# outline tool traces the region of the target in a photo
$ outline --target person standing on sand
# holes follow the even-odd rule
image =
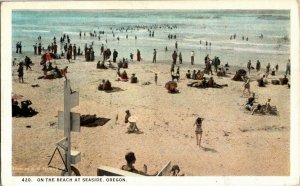
[[[250,79],[248,78],[244,84],[243,87],[244,85],[244,89],[242,95],[243,96],[244,95],[246,90],[248,90],[248,95],[250,96],[251,95],[250,88]]]
[[[177,58],[177,53],[174,49],[174,51],[172,55],[173,63],[176,64]]]
[[[179,64],[182,64],[182,55],[180,51],[179,54]]]
[[[34,55],[37,55],[37,42],[34,46],[33,44],[34,50]]]
[[[102,55],[104,51],[104,45],[102,43],[100,51],[100,55]]]
[[[194,65],[194,55],[195,55],[193,50],[191,53],[191,65]]]
[[[15,66],[16,64],[16,58],[14,58],[13,62],[12,60],[12,65]]]
[[[288,59],[288,62],[287,62],[285,75],[290,75],[290,59]]]
[[[259,60],[257,60],[256,67],[257,72],[261,70],[260,69],[261,65]]]
[[[156,52],[157,54],[156,49],[154,49],[153,54],[153,63],[156,63]]]
[[[178,44],[176,40],[175,44],[175,48],[177,51],[178,48]]]
[[[203,134],[202,125],[202,121],[205,119],[198,117],[195,122],[194,125],[195,126],[196,126],[195,132],[197,145],[201,146],[202,132]]]
[[[38,48],[38,55],[41,55],[42,48],[41,43],[39,43]]]
[[[209,59],[209,54],[207,54],[205,58],[204,57],[205,64],[211,61],[210,57]]]
[[[77,51],[75,43],[73,47],[73,52],[74,60],[76,60]]]
[[[137,49],[137,61],[140,62],[141,60],[141,54],[139,49]]]
[[[22,79],[22,83],[24,83],[23,77],[24,73],[23,62],[21,62],[20,61],[18,71],[19,83],[20,83]]]
[[[270,63],[268,63],[268,65],[266,67],[266,74],[268,75],[270,71]]]
[[[251,60],[249,60],[247,64],[247,68],[250,75],[251,67]]]
[[[156,72],[155,74],[155,78],[154,76],[155,82],[156,86],[157,84],[158,77]]]
[[[19,53],[19,42],[17,42],[16,45],[16,53]]]
[[[22,45],[20,40],[19,45],[19,53],[22,54]]]
[[[130,61],[133,62],[133,55],[134,54],[130,53]]]
[[[118,52],[114,49],[113,54],[113,62],[115,63],[118,56]]]

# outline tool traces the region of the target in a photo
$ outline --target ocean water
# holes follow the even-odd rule
[[[138,48],[141,52],[142,58],[146,61],[151,61],[154,47],[157,51],[157,62],[162,61],[171,62],[172,54],[175,49],[176,40],[178,44],[178,52],[182,53],[184,63],[190,64],[190,55],[191,51],[195,51],[195,64],[204,64],[204,58],[206,54],[210,54],[211,58],[218,55],[222,63],[228,63],[232,65],[246,66],[249,59],[253,61],[253,65],[259,59],[262,63],[262,67],[266,66],[268,62],[273,66],[278,63],[280,68],[284,68],[288,58],[290,58],[290,18],[289,11],[222,11],[186,10],[123,10],[73,11],[67,10],[65,11],[13,11],[12,18],[12,29],[13,55],[14,55],[16,42],[22,41],[23,51],[29,52],[33,52],[33,45],[38,42],[37,38],[40,34],[42,38],[42,44],[45,48],[51,43],[54,36],[56,37],[59,49],[60,49],[59,39],[64,33],[69,35],[72,45],[74,43],[82,49],[85,43],[90,44],[94,41],[94,48],[97,60],[101,59],[99,50],[102,43],[106,48],[115,49],[119,52],[118,58],[129,58],[130,53],[136,54]],[[104,31],[99,41],[97,37],[90,37],[89,33],[94,31]],[[148,29],[154,31],[154,37],[149,37]],[[168,39],[168,34],[176,35],[177,39]],[[238,35],[236,39],[230,40],[230,36],[234,34]],[[211,42],[211,47],[205,47],[205,41]],[[248,37],[248,41],[242,40],[242,36]],[[81,30],[82,38],[78,37]],[[263,33],[263,39],[258,38]],[[128,30],[121,30],[121,28],[128,28]],[[86,31],[86,38],[82,35]],[[116,36],[113,38],[112,30]],[[164,51],[167,46],[168,52]],[[119,36],[120,41],[116,40]],[[200,39],[202,43],[200,46]]]

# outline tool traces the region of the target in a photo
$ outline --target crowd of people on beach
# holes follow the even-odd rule
[[[54,35],[52,43],[43,47],[41,36],[38,37],[38,43],[33,44],[33,51],[34,55],[45,55],[41,62],[43,74],[39,79],[51,79],[65,77],[67,72],[68,66],[62,69],[52,66],[52,59],[59,59],[64,58],[70,63],[79,59],[77,56],[84,56],[85,62],[91,62],[95,61],[97,57],[101,57],[96,66],[97,69],[116,69],[116,81],[126,81],[130,80],[131,83],[138,83],[138,78],[134,72],[129,79],[126,71],[130,63],[134,61],[134,54],[130,52],[130,61],[125,57],[120,57],[118,51],[114,48],[112,52],[109,47],[102,44],[100,48],[100,55],[94,51],[94,40],[89,46],[86,42],[82,52],[78,43],[71,43],[71,39],[68,34],[63,34],[60,38],[60,52]],[[225,77],[229,68],[228,63],[223,65],[219,57],[215,56],[211,59],[208,53],[204,59],[204,69],[188,69],[184,78],[193,81],[186,84],[190,87],[203,88],[220,88],[227,87],[229,84],[220,84],[216,83],[213,75]],[[256,74],[262,71],[261,63],[258,59],[254,68],[251,60],[248,60],[246,67],[247,71],[243,69],[237,71],[233,78],[243,82],[242,96],[249,95],[244,108],[250,111],[252,115],[255,113],[270,113],[277,109],[270,104],[271,98],[269,98],[265,104],[255,104],[256,97],[254,92],[250,90],[251,81],[250,74],[252,75],[255,68]],[[183,62],[182,54],[179,50],[179,45],[176,34],[169,33],[168,39],[175,39],[174,50],[171,57],[170,81],[178,82],[183,79],[180,73],[180,68]],[[149,37],[155,37],[155,29],[167,28],[171,30],[178,27],[175,25],[154,25],[150,26],[136,25],[136,26],[116,28],[117,31],[124,32],[135,30],[144,29],[148,31]],[[29,107],[32,102],[22,103],[21,109],[16,101],[12,99],[13,112],[13,116],[21,115],[26,116],[32,116],[37,112]],[[276,64],[273,69],[269,62],[262,77],[257,79],[258,87],[264,87],[268,83],[267,79],[269,75],[274,76],[278,73],[280,65]],[[130,152],[125,157],[127,164],[121,167],[124,170],[140,174],[147,175],[147,167],[144,168],[144,171],[139,171],[134,168],[135,158],[134,153]],[[127,129],[127,133],[141,133],[141,129],[137,125],[137,121],[136,117],[132,116],[129,110],[126,110],[125,123],[129,125]],[[24,64],[27,70],[31,70],[33,63],[31,59],[27,55],[23,61],[18,64],[18,75],[20,83],[24,83]],[[203,135],[202,125],[204,118],[198,116],[194,124],[195,128],[196,144],[201,147],[202,133]],[[271,84],[275,84],[288,85],[289,81],[287,77],[291,73],[290,60],[288,60],[284,77]],[[102,79],[98,86],[98,90],[105,91],[114,90],[110,79]],[[105,31],[92,31],[87,34],[92,38],[97,38],[101,41],[101,35],[105,34]],[[135,61],[140,62],[142,61],[141,51],[137,48]],[[191,65],[195,65],[195,52],[191,49],[190,61]],[[21,41],[16,44],[16,53],[22,54],[22,47]],[[157,51],[154,47],[153,54],[152,63],[157,63]],[[211,48],[211,42],[200,40],[200,44]],[[172,88],[171,93],[179,93],[177,86],[167,86]],[[157,73],[154,73],[154,80],[156,86],[159,79]],[[86,32],[79,31],[79,38],[86,37]],[[230,40],[236,39],[237,35],[235,34],[230,36]],[[174,175],[178,175],[178,169],[174,168]],[[248,37],[241,36],[242,40],[248,41]],[[17,63],[15,57],[13,61],[13,67]],[[111,29],[111,34],[115,37],[115,32]],[[178,64],[176,72],[174,67]],[[259,37],[263,39],[262,33]],[[49,54],[54,53],[54,57]],[[117,37],[118,42],[121,39]],[[107,67],[105,63],[109,64]],[[123,69],[122,73],[119,71]],[[110,60],[112,55],[112,61]],[[205,77],[207,75],[210,77]]]

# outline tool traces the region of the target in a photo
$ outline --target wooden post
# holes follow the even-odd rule
[[[64,82],[64,136],[66,139],[66,147],[65,156],[66,166],[68,171],[68,175],[71,176],[71,138],[70,140],[71,134],[70,115],[70,93],[71,95],[70,80],[68,79],[67,78]]]
[[[75,91],[71,91],[70,82],[70,80],[66,78],[64,82],[64,111],[59,111],[58,114],[58,129],[60,129],[64,130],[64,138],[57,142],[56,145],[59,146],[64,149],[65,153],[65,158],[64,158],[66,165],[67,173],[65,172],[62,174],[65,175],[71,176],[72,172],[71,168],[71,164],[75,164],[79,162],[80,162],[80,152],[76,151],[75,150],[72,154],[71,147],[71,132],[80,132],[80,114],[78,113],[70,112],[71,108],[75,107],[75,106],[79,105],[79,93]]]

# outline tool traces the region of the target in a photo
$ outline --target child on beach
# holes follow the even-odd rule
[[[157,85],[157,83],[158,77],[156,72],[155,74],[155,78],[154,76],[155,80],[155,84]]]

